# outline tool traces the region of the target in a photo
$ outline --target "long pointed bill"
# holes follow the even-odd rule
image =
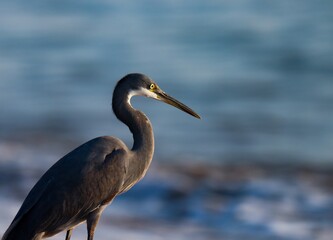
[[[201,117],[190,108],[184,104],[175,99],[164,92],[160,90],[159,91],[155,91],[155,93],[157,96],[157,100],[160,100],[177,108],[199,119],[201,119]]]

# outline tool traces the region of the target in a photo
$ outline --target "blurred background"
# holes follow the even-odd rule
[[[132,72],[143,72],[152,78],[168,93],[191,107],[203,117],[200,121],[164,104],[138,97],[132,101],[134,106],[144,111],[154,126],[156,149],[153,164],[145,179],[127,193],[119,197],[105,210],[95,235],[96,239],[213,239],[237,239],[327,240],[333,237],[333,4],[330,0],[311,1],[265,0],[207,1],[151,1],[71,0],[45,1],[1,0],[0,8],[0,237],[11,222],[26,195],[42,174],[56,161],[77,146],[97,136],[108,135],[118,136],[131,146],[133,138],[127,128],[115,118],[111,110],[111,95],[116,82],[126,74]],[[72,239],[85,239],[86,231],[83,224],[73,232]],[[50,239],[64,239],[64,233]]]

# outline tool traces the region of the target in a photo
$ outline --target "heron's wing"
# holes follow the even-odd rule
[[[75,176],[79,179],[70,184],[68,181],[59,181],[50,187],[43,196],[47,201],[40,202],[33,211],[37,213],[33,214],[42,220],[39,227],[41,231],[52,232],[54,229],[65,228],[76,225],[85,220],[90,213],[103,205],[109,204],[118,193],[124,181],[126,170],[126,163],[125,159],[126,152],[122,149],[114,149],[111,153],[105,154],[106,153],[93,154],[95,159],[91,159],[92,164],[87,164],[81,171],[81,176]]]
[[[79,219],[84,220],[85,216],[102,204],[105,204],[112,200],[123,183],[126,172],[126,159],[127,149],[125,145],[117,139],[109,137],[101,137],[92,140],[80,146],[65,156],[56,163],[43,175],[30,192],[21,207],[10,226],[7,232],[11,231],[20,222],[29,222],[29,219],[33,219],[39,230],[46,231],[46,229],[53,230],[62,226],[66,227]]]

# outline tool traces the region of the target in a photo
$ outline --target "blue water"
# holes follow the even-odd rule
[[[100,135],[117,135],[131,145],[131,137],[127,129],[118,122],[110,111],[111,94],[116,81],[129,72],[142,72],[153,78],[164,90],[190,106],[203,116],[201,122],[167,106],[147,100],[138,99],[133,101],[135,106],[145,111],[154,125],[156,140],[156,156],[162,159],[183,159],[202,161],[288,161],[326,163],[333,163],[333,13],[333,1],[311,1],[293,2],[285,0],[273,1],[139,1],[47,1],[37,0],[33,1],[3,0],[0,4],[0,135],[2,140],[11,139],[38,141],[40,137],[50,143],[65,139],[79,143]]]

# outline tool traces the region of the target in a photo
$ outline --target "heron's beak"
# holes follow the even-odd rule
[[[201,117],[195,112],[190,108],[184,104],[175,99],[164,92],[160,89],[156,89],[154,92],[157,96],[157,100],[159,100],[171,105],[193,116],[199,119],[201,119]]]

